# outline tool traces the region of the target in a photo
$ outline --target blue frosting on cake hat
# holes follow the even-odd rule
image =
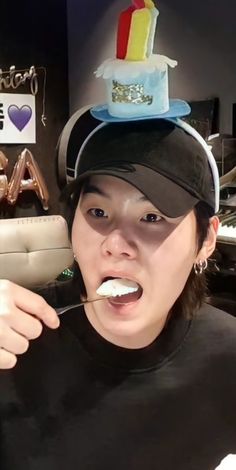
[[[147,119],[147,120],[152,119],[167,119],[187,116],[191,113],[191,109],[189,105],[186,101],[178,99],[169,99],[170,106],[168,111],[162,114],[156,114],[143,116],[139,115],[132,117],[120,117],[112,116],[109,112],[107,104],[99,105],[96,106],[91,109],[91,113],[93,117],[101,121],[106,122],[116,122],[135,121]]]

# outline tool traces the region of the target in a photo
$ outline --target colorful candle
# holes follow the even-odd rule
[[[132,61],[141,61],[150,56],[152,52],[157,18],[159,13],[152,0],[132,0],[133,5],[121,13],[119,20],[117,39],[117,58],[120,59]]]

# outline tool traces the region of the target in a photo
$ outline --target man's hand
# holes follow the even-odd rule
[[[15,284],[7,280],[0,280],[0,369],[9,369],[14,367],[17,361],[17,356],[26,352],[29,346],[29,341],[40,336],[44,324],[50,328],[54,329],[58,327],[60,323],[57,315],[55,311],[41,296]]]

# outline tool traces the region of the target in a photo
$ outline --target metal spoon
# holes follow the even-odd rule
[[[87,300],[83,301],[82,302],[69,305],[66,306],[61,308],[57,308],[55,309],[57,313],[58,316],[61,315],[67,311],[73,308],[79,307],[88,303],[90,303],[100,301],[110,297],[111,296],[105,296],[95,299],[91,300]]]

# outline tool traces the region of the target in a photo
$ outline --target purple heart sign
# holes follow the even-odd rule
[[[21,131],[23,130],[30,120],[32,115],[32,110],[30,106],[26,105],[24,105],[20,108],[16,105],[10,105],[8,108],[8,115],[11,121],[18,130]]]

